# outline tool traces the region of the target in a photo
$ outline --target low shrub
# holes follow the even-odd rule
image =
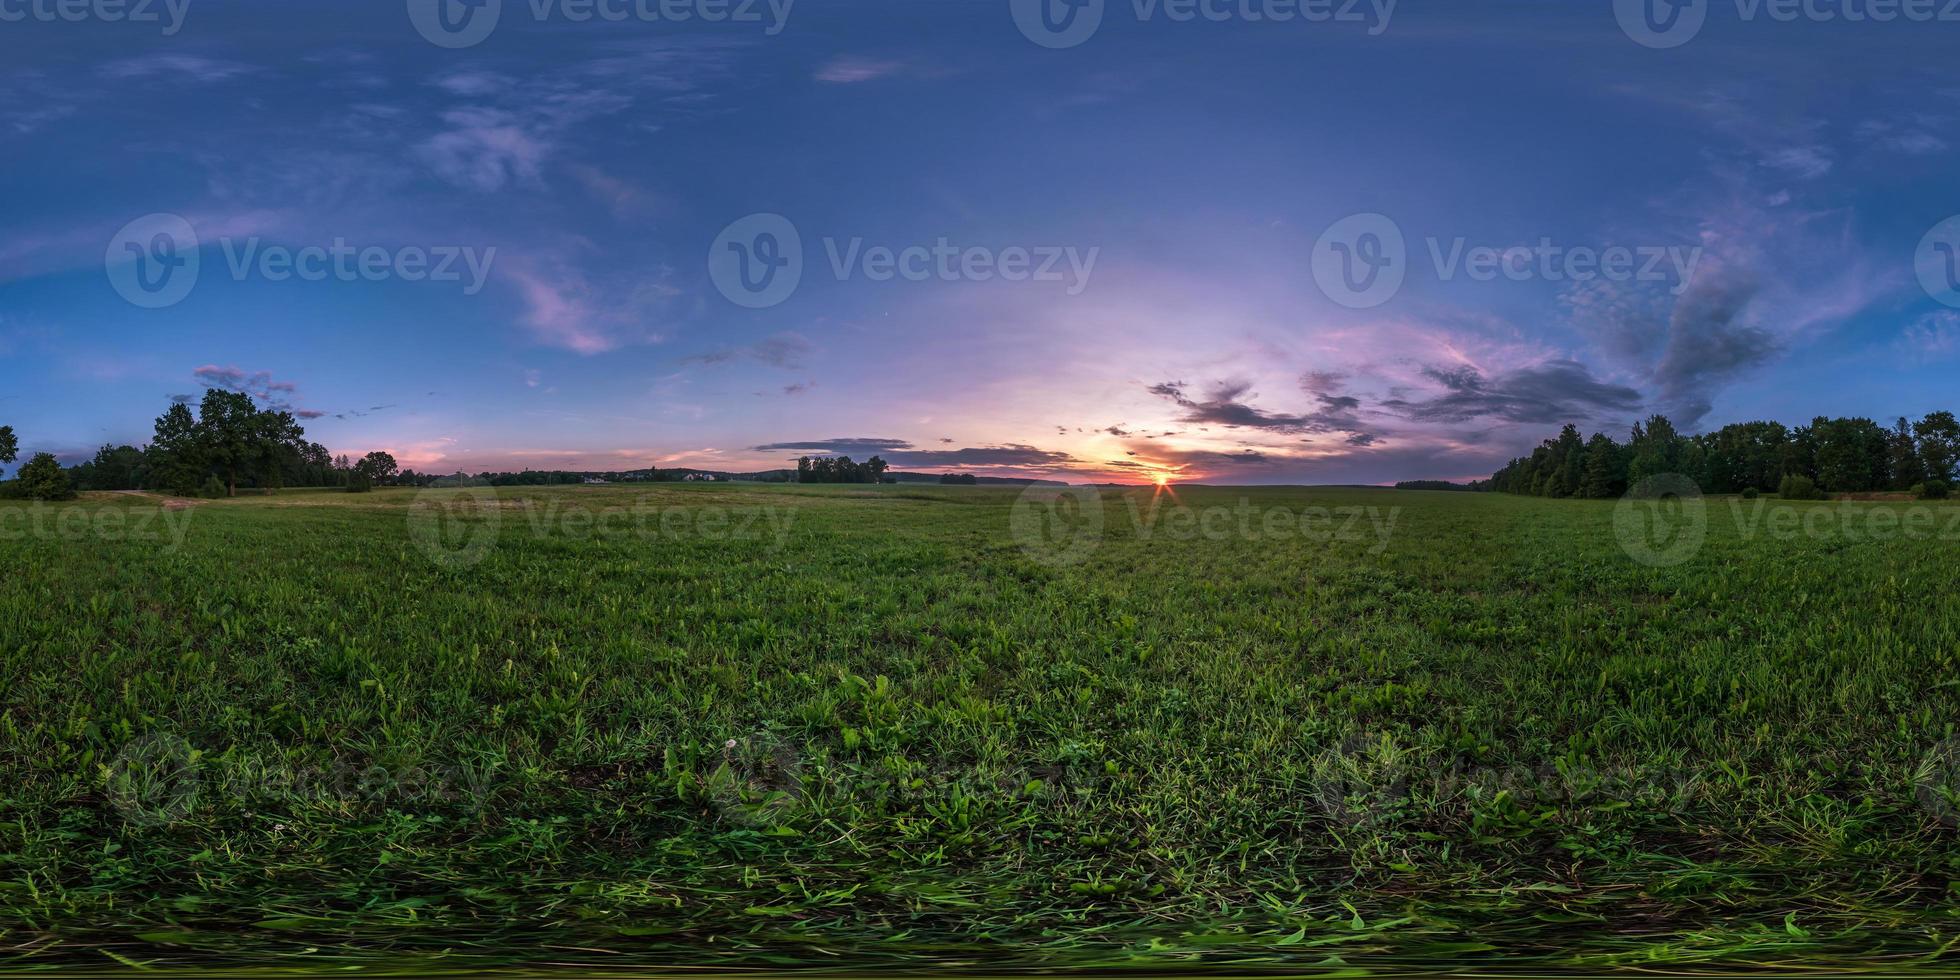
[[[71,500],[77,496],[67,472],[62,468],[56,457],[48,453],[38,453],[17,474],[20,493],[28,499],[47,501]]]
[[[1779,485],[1778,496],[1786,500],[1821,500],[1828,499],[1826,494],[1815,485],[1814,481],[1804,475],[1785,475]]]
[[[1760,494],[1757,488],[1753,487],[1747,487],[1741,493],[1741,498],[1748,500],[1753,500],[1758,498]]]
[[[1949,498],[1952,489],[1945,481],[1937,480],[1929,480],[1914,487],[1912,491],[1915,498],[1923,500],[1944,500]]]

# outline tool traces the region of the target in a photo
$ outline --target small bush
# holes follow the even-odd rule
[[[199,491],[198,496],[210,499],[223,498],[227,496],[227,491],[223,482],[214,475],[206,478]]]
[[[356,469],[348,478],[347,491],[351,493],[363,493],[370,492],[373,488],[373,480],[369,475]]]
[[[1945,481],[1937,480],[1930,480],[1914,487],[1912,491],[1915,498],[1923,500],[1944,500],[1949,498],[1951,492],[1950,487]]]
[[[1778,497],[1787,500],[1827,500],[1827,495],[1815,485],[1814,481],[1805,476],[1791,474],[1784,476],[1779,486]]]
[[[1758,489],[1754,487],[1747,487],[1741,493],[1741,498],[1748,500],[1753,500],[1758,499],[1759,495]]]
[[[75,499],[76,493],[68,475],[53,455],[48,453],[39,453],[19,470],[17,482],[22,495],[30,499],[46,501],[58,501]]]

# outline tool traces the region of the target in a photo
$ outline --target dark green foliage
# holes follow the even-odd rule
[[[1743,489],[1740,495],[1743,499],[1750,500],[1758,499],[1760,495],[1760,491],[1754,486],[1748,486]]]
[[[1929,479],[1952,480],[1955,475],[1956,463],[1960,463],[1960,423],[1950,411],[1932,412],[1913,427],[1918,444],[1923,474]]]
[[[204,458],[221,474],[229,496],[235,496],[239,473],[251,470],[264,452],[259,442],[258,410],[248,394],[210,388],[205,393],[198,414],[196,437]]]
[[[147,451],[152,487],[185,497],[195,493],[203,482],[208,469],[208,461],[199,437],[196,420],[187,405],[174,404],[156,420],[153,439]]]
[[[0,464],[12,464],[18,459],[18,443],[16,434],[11,426],[0,426]]]
[[[1890,435],[1873,421],[1864,418],[1830,419],[1820,417],[1814,420],[1810,428],[1815,440],[1816,484],[1833,492],[1860,492],[1887,489],[1889,483]]]
[[[1628,482],[1633,485],[1663,475],[1681,473],[1680,463],[1684,441],[1666,416],[1654,415],[1644,425],[1637,423],[1633,426],[1629,448]]]
[[[363,490],[370,488],[374,485],[388,483],[397,475],[398,467],[396,460],[388,452],[376,451],[366,455],[354,468],[356,476],[364,485]]]
[[[1865,418],[1815,418],[1810,425],[1791,430],[1779,423],[1756,421],[1729,425],[1711,433],[1683,437],[1663,415],[1635,425],[1625,447],[1598,433],[1580,447],[1575,426],[1566,425],[1558,437],[1542,444],[1531,456],[1514,460],[1492,477],[1491,486],[1498,491],[1545,496],[1618,497],[1640,481],[1665,474],[1684,476],[1707,493],[1735,493],[1751,487],[1763,493],[1778,488],[1786,475],[1802,476],[1827,492],[1906,490],[1943,466],[1950,472],[1960,445],[1960,426],[1950,413],[1938,412],[1911,426],[1902,417],[1890,431]],[[1582,475],[1574,482],[1575,465]]]
[[[1912,492],[1918,499],[1927,500],[1947,500],[1950,495],[1950,486],[1946,481],[1936,480],[1928,480],[1914,487]]]
[[[875,484],[883,482],[888,465],[881,457],[874,456],[862,464],[855,463],[849,456],[835,457],[803,457],[798,460],[797,483],[844,483]]]
[[[1894,489],[1917,486],[1927,478],[1924,462],[1919,452],[1917,440],[1907,419],[1900,416],[1888,438],[1888,460],[1890,464],[1890,487]]]
[[[61,466],[55,456],[49,453],[38,453],[21,468],[17,476],[18,492],[27,499],[43,501],[62,501],[72,499],[77,495],[66,472]]]
[[[1625,450],[1604,434],[1595,434],[1586,446],[1584,475],[1580,487],[1580,496],[1592,499],[1612,499],[1623,495],[1627,488],[1627,462]]]
[[[1778,496],[1785,500],[1807,501],[1828,499],[1828,494],[1817,486],[1811,478],[1801,475],[1791,474],[1785,476],[1778,486]]]
[[[1473,484],[1466,484],[1437,480],[1413,480],[1394,483],[1394,489],[1403,490],[1424,490],[1474,492],[1480,488]]]
[[[939,479],[939,483],[943,485],[961,485],[970,486],[977,485],[978,481],[977,476],[973,474],[942,474]]]
[[[143,451],[131,446],[105,446],[100,448],[93,459],[72,469],[69,474],[79,490],[137,490],[145,487],[148,465]]]

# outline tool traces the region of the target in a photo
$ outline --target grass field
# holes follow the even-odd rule
[[[989,488],[664,486],[342,494],[300,491],[166,510],[143,496],[0,509],[0,966],[262,964],[312,968],[549,963],[1061,966],[1690,967],[1707,963],[1928,965],[1960,937],[1954,786],[1960,786],[1960,506],[1727,500],[1646,505],[1371,490],[1178,488],[1044,502]],[[1706,534],[1647,537],[1654,513]]]

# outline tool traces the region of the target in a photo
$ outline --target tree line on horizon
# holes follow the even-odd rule
[[[856,463],[848,456],[826,457],[812,457],[804,456],[797,460],[796,483],[809,483],[879,484],[885,482],[885,474],[890,466],[880,456],[874,456],[863,463]]]
[[[65,500],[84,490],[152,490],[177,496],[236,497],[240,485],[269,492],[289,486],[334,487],[360,492],[395,478],[399,470],[389,453],[373,451],[357,461],[332,457],[323,445],[306,441],[304,429],[289,411],[259,408],[248,394],[210,388],[194,413],[184,401],[175,403],[155,421],[153,440],[146,446],[104,445],[90,461],[64,469],[52,453],[37,453],[4,488],[7,495],[42,500]],[[17,439],[11,427],[0,427],[0,463],[12,463],[17,455]]]
[[[1938,410],[1913,423],[1902,417],[1889,429],[1869,419],[1815,417],[1810,424],[1792,428],[1777,422],[1755,421],[1732,424],[1708,433],[1683,436],[1663,414],[1634,425],[1624,445],[1602,432],[1585,439],[1575,425],[1566,424],[1557,437],[1546,440],[1529,455],[1512,460],[1478,488],[1499,492],[1557,498],[1613,499],[1648,480],[1669,473],[1688,478],[1704,492],[1754,494],[1774,492],[1789,498],[1817,498],[1826,494],[1897,491],[1934,499],[1946,496],[1960,458],[1960,423],[1951,412]]]

